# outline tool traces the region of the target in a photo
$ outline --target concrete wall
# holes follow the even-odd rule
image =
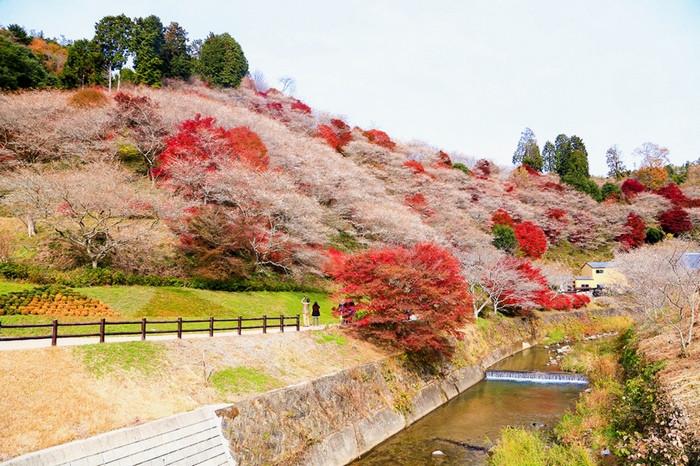
[[[445,403],[481,380],[487,367],[502,359],[530,346],[533,341],[526,339],[513,344],[492,350],[480,363],[456,369],[444,377],[421,377],[403,368],[394,361],[388,360],[342,371],[322,378],[271,392],[239,402],[217,412],[222,418],[223,434],[229,441],[232,456],[240,465],[285,464],[328,466],[346,464]]]
[[[229,453],[226,442],[221,434],[221,422],[214,412],[221,406],[212,406],[142,424],[138,426],[116,430],[83,440],[77,441],[32,453],[16,458],[3,464],[10,466],[43,466],[52,465],[88,466],[99,465],[128,466],[137,464],[144,465],[188,465],[199,464],[209,466],[236,465]]]

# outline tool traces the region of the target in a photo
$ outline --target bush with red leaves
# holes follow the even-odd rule
[[[533,258],[539,258],[547,251],[547,240],[543,231],[540,227],[529,221],[525,221],[515,226],[514,232],[520,249],[526,256]]]
[[[480,159],[475,163],[473,171],[477,176],[484,178],[488,178],[492,174],[494,166],[489,160],[485,159]]]
[[[295,99],[293,103],[291,105],[291,109],[305,114],[309,114],[313,111],[312,110],[309,106],[297,99]]]
[[[550,219],[562,221],[565,221],[566,219],[567,214],[566,210],[559,208],[549,208],[546,212],[546,216]]]
[[[562,184],[550,181],[547,181],[542,185],[543,189],[551,191],[564,192],[565,188]]]
[[[425,197],[422,193],[416,193],[414,194],[405,196],[404,201],[405,204],[414,210],[425,216],[430,216],[434,214],[434,211],[428,206],[427,201]]]
[[[635,179],[629,178],[624,181],[621,186],[621,190],[625,197],[629,199],[633,198],[635,196],[639,193],[645,191],[646,187],[642,183]]]
[[[283,107],[282,103],[278,102],[270,102],[266,104],[266,108],[273,113],[277,112],[278,113],[282,113],[283,111]]]
[[[431,243],[422,243],[409,248],[399,247],[371,250],[348,255],[333,251],[327,272],[342,286],[340,294],[356,302],[357,311],[350,325],[362,336],[376,342],[399,348],[422,360],[435,360],[452,354],[454,350],[453,340],[462,338],[461,328],[472,319],[472,298],[467,284],[462,275],[459,261],[446,250]]]
[[[240,161],[251,168],[262,171],[267,170],[269,163],[269,158],[266,147],[257,134],[246,127],[241,127],[226,129],[216,125],[216,120],[212,117],[202,117],[197,114],[194,119],[183,121],[180,125],[177,133],[166,140],[166,149],[159,155],[157,171],[159,175],[167,176],[169,166],[176,161],[198,161],[205,162],[208,170],[216,169],[221,162],[228,161]]]
[[[441,150],[440,150],[437,155],[437,160],[432,164],[436,168],[452,168],[452,162],[448,154]]]
[[[656,193],[662,196],[671,201],[674,205],[683,207],[688,205],[690,200],[680,188],[674,183],[670,183],[665,186],[657,190]]]
[[[344,146],[348,144],[352,139],[352,134],[348,125],[343,121],[339,119],[332,119],[330,125],[322,124],[318,126],[318,136],[324,139],[329,146],[340,152]]]
[[[622,245],[625,250],[633,249],[640,246],[644,243],[646,236],[646,226],[644,221],[640,216],[632,212],[628,214],[626,223],[624,227],[624,232],[617,239]]]
[[[494,225],[505,225],[513,227],[515,223],[513,219],[509,213],[503,208],[500,208],[492,213],[491,220]]]
[[[372,143],[388,149],[393,150],[396,145],[391,139],[386,132],[376,129],[372,129],[363,132],[363,135]]]
[[[421,162],[414,160],[408,160],[403,163],[403,166],[409,169],[414,173],[412,174],[421,174],[425,173],[425,168]]]
[[[693,227],[689,214],[685,210],[680,207],[676,206],[660,214],[658,219],[663,231],[676,235],[690,231]]]

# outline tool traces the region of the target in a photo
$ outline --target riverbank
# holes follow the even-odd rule
[[[581,396],[574,409],[565,415],[551,432],[538,432],[518,427],[505,429],[490,461],[493,466],[521,465],[522,457],[530,458],[529,466],[616,464],[620,463],[677,465],[696,464],[698,452],[688,418],[664,383],[663,364],[646,357],[644,351],[654,347],[652,340],[639,339],[634,330],[630,329],[616,338],[591,341],[579,341],[562,360],[562,369],[587,374],[591,387]]]

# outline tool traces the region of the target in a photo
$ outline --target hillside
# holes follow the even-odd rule
[[[35,228],[38,236],[27,238],[26,226],[8,218],[2,226],[2,246],[11,261],[64,270],[92,263],[130,273],[218,279],[275,275],[295,277],[322,276],[327,249],[350,251],[366,248],[432,242],[450,249],[468,269],[478,251],[479,257],[499,257],[492,243],[492,215],[501,208],[517,223],[531,221],[545,232],[549,251],[541,262],[577,267],[583,258],[609,258],[619,236],[629,230],[628,214],[639,214],[647,227],[657,225],[660,214],[674,207],[670,199],[650,190],[600,203],[560,182],[558,177],[520,168],[510,171],[482,159],[474,164],[456,159],[425,143],[392,141],[383,131],[352,128],[330,115],[312,112],[304,103],[276,91],[257,92],[250,80],[235,90],[216,90],[200,85],[174,83],[162,89],[135,87],[111,96],[99,90],[26,92],[0,95],[0,154],[5,170],[0,173],[5,217],[17,217]],[[238,148],[261,151],[265,164],[257,166],[239,156],[211,161],[218,156],[214,145],[206,156],[180,157],[177,151],[194,150],[177,146],[190,137],[210,137],[233,128],[247,128],[260,138],[262,149],[239,134]],[[700,225],[700,207],[687,208],[693,225]],[[90,233],[102,237],[88,245]],[[97,209],[103,217],[92,217]]]

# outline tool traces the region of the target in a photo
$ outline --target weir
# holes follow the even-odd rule
[[[555,384],[588,384],[588,379],[584,376],[580,374],[564,372],[550,372],[528,371],[513,371],[487,370],[484,378],[489,381],[506,381],[524,383]]]

